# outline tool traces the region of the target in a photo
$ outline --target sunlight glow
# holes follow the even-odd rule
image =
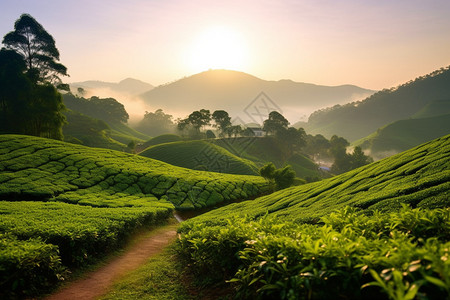
[[[242,71],[246,65],[248,49],[245,40],[242,35],[238,32],[226,27],[212,27],[199,34],[195,40],[194,40],[187,58],[190,69],[194,72],[204,71],[210,69],[226,69]]]

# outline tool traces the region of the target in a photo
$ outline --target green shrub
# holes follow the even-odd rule
[[[238,298],[249,299],[357,299],[361,298],[382,299],[388,297],[392,299],[412,299],[416,296],[431,299],[443,299],[450,296],[450,262],[449,257],[450,209],[423,210],[404,207],[399,212],[387,214],[375,212],[372,216],[367,216],[350,209],[341,210],[322,219],[322,225],[297,224],[289,222],[282,222],[270,215],[255,221],[250,219],[230,219],[225,224],[212,226],[196,223],[181,227],[181,236],[177,243],[179,256],[187,262],[194,273],[215,282],[227,280],[237,288]]]

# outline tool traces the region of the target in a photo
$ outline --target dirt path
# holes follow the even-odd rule
[[[148,258],[162,251],[162,249],[175,239],[176,235],[176,224],[172,224],[158,229],[148,237],[142,239],[135,244],[122,255],[113,259],[104,266],[95,271],[87,274],[82,278],[72,283],[46,298],[46,300],[67,300],[82,299],[84,300],[95,299],[105,294],[115,281],[127,273],[137,268],[148,260]]]

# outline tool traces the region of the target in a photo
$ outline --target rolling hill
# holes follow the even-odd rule
[[[322,174],[316,164],[308,158],[300,154],[296,154],[289,157],[285,157],[284,151],[280,145],[274,138],[270,137],[259,138],[253,137],[240,137],[236,138],[225,138],[212,140],[213,143],[224,148],[235,155],[254,162],[259,168],[269,162],[273,162],[277,168],[283,167],[288,164],[292,167],[298,177],[312,181],[318,180],[324,176],[326,177],[326,174]]]
[[[354,142],[354,146],[361,146],[364,151],[369,150],[372,157],[377,158],[381,158],[413,148],[413,147],[450,133],[450,114],[423,118],[414,118],[397,121],[379,129],[373,134],[361,140]]]
[[[340,105],[317,111],[310,115],[307,123],[296,124],[297,127],[303,127],[309,134],[322,134],[329,138],[335,134],[343,137],[347,139],[351,142],[366,137],[374,132],[379,128],[399,120],[407,119],[417,114],[429,104],[435,101],[450,98],[450,66],[436,71],[408,82],[395,88],[383,90],[374,94],[363,101]]]
[[[409,299],[424,297],[431,299],[446,299],[449,295],[450,270],[448,262],[450,242],[450,134],[397,155],[323,181],[290,188],[252,200],[228,205],[181,223],[177,252],[195,280],[205,284],[225,285],[224,289],[241,299]]]
[[[202,140],[196,141],[183,141],[160,144],[150,147],[138,154],[149,158],[160,160],[173,165],[195,170],[200,170],[230,174],[253,175],[258,175],[258,168],[253,162],[238,157],[223,148],[218,146],[211,142]]]
[[[290,188],[253,200],[229,205],[210,212],[186,222],[186,227],[191,222],[219,222],[225,218],[247,215],[253,218],[257,218],[267,214],[272,215],[279,219],[284,219],[292,221],[313,222],[337,209],[349,206],[370,210],[393,211],[399,209],[402,203],[417,207],[429,208],[450,206],[450,135],[445,136],[396,155],[334,177],[318,182]]]
[[[160,108],[167,112],[176,115],[184,116],[195,110],[203,108],[213,111],[217,109],[225,109],[233,118],[239,118],[245,122],[254,122],[262,125],[261,117],[255,115],[257,108],[266,118],[270,111],[277,110],[284,113],[285,117],[294,121],[305,119],[309,114],[317,109],[337,104],[342,104],[361,99],[371,95],[374,91],[369,90],[350,85],[343,85],[334,87],[295,82],[288,80],[271,81],[263,80],[248,74],[241,72],[225,70],[210,70],[187,77],[165,85],[159,86],[141,95],[142,99],[150,106],[155,109]],[[265,93],[264,97],[257,97],[261,92]]]
[[[0,199],[5,200],[25,199],[48,200],[94,206],[116,206],[120,207],[153,205],[155,201],[170,202],[177,208],[191,209],[212,206],[219,202],[243,199],[265,193],[268,189],[267,183],[262,177],[256,176],[233,175],[191,170],[173,166],[156,160],[117,151],[88,147],[35,137],[11,135],[1,135],[0,140]]]

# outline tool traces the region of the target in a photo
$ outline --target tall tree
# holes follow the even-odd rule
[[[232,125],[231,120],[231,118],[227,112],[223,110],[217,110],[213,112],[212,117],[212,118],[215,122],[217,127],[219,128],[221,136],[223,136],[227,129],[228,128]]]
[[[61,112],[64,108],[61,95],[53,85],[61,81],[57,75],[67,75],[67,70],[63,65],[58,63],[59,53],[55,46],[54,40],[36,20],[29,15],[24,14],[15,22],[15,30],[4,36],[3,43],[6,47],[0,51],[0,116],[3,120],[0,128],[2,132],[27,134],[57,139],[62,139],[62,127],[65,122],[65,117]]]
[[[32,91],[32,84],[24,73],[26,69],[25,63],[22,57],[13,50],[8,50],[4,48],[0,50],[0,132],[17,133],[24,133],[26,119],[23,113],[27,111],[28,101]]]
[[[289,121],[282,115],[278,112],[277,111],[273,111],[269,113],[268,119],[263,122],[263,130],[266,131],[266,134],[276,134],[280,131],[284,129],[287,129],[289,125]]]
[[[19,19],[15,22],[14,30],[5,35],[2,42],[6,48],[14,50],[22,56],[26,63],[28,76],[34,83],[47,81],[56,84],[62,83],[59,76],[67,76],[67,68],[59,62],[60,56],[58,49],[56,48],[55,41],[51,35],[44,29],[44,27],[28,14],[22,14]]]

